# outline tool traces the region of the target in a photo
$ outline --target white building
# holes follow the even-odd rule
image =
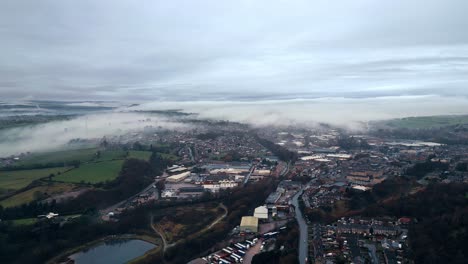
[[[166,198],[175,197],[176,193],[175,190],[171,189],[166,189],[161,193],[161,197]]]
[[[221,189],[233,188],[238,186],[238,182],[236,182],[232,180],[221,180],[217,182],[206,182],[202,184],[204,189],[206,189],[212,192],[217,192]]]
[[[255,207],[254,213],[254,217],[256,217],[260,219],[268,219],[268,208],[265,206],[261,206],[256,208]]]
[[[190,176],[191,173],[187,171],[188,172],[185,172],[171,176],[166,179],[169,182],[179,182],[183,180],[189,176]]]
[[[221,189],[233,188],[238,186],[238,183],[232,180],[221,180],[217,183],[219,183]]]

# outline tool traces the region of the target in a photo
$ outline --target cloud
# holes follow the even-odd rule
[[[30,1],[18,0],[0,2],[0,94],[2,98],[21,98],[81,100],[160,101],[275,99],[327,97],[343,97],[402,96],[410,94],[468,95],[467,83],[468,34],[465,34],[468,22],[465,12],[468,8],[468,2],[463,0],[399,0],[387,2],[368,0],[350,1],[328,0],[306,1],[244,1],[224,2],[208,0],[192,1],[141,1],[137,4],[118,0],[90,1]]]
[[[451,115],[468,114],[468,97],[444,97],[436,95],[424,96],[412,96],[399,96],[368,98],[341,98],[331,97],[327,98],[305,99],[249,101],[240,102],[236,101],[227,102],[211,101],[189,102],[153,102],[140,105],[129,109],[149,110],[180,109],[186,112],[198,114],[198,118],[205,118],[217,120],[227,120],[249,124],[255,127],[278,126],[285,126],[314,127],[322,123],[353,130],[365,130],[367,121],[406,117],[410,116]]]
[[[151,127],[156,130],[174,130],[183,131],[194,127],[188,124],[158,116],[135,113],[124,113],[114,112],[112,113],[89,114],[65,121],[52,122],[38,125],[0,130],[0,157],[25,152],[40,152],[59,149],[65,147],[70,140],[75,139],[99,139],[103,137],[112,137],[127,134],[133,132],[141,132],[146,127]]]

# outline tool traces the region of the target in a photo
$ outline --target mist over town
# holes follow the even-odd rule
[[[210,1],[52,1],[7,0],[0,3],[0,263],[103,263],[188,263],[192,264],[359,263],[385,264],[414,263],[466,263],[467,254],[468,150],[468,2],[462,0],[328,1]]]

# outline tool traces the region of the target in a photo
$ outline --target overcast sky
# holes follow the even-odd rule
[[[199,0],[171,1],[64,0],[46,1],[1,0],[0,5],[0,99],[124,100],[128,101],[261,100],[298,99],[324,97],[350,97],[419,96],[468,97],[468,0],[403,0],[381,1],[372,0],[242,1]]]

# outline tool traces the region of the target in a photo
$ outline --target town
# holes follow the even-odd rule
[[[151,120],[146,120],[149,124],[142,133],[133,132],[123,135],[87,141],[99,145],[97,164],[109,161],[99,161],[103,156],[124,153],[122,157],[113,155],[111,161],[135,157],[155,162],[160,166],[159,174],[154,174],[144,187],[123,200],[98,208],[98,218],[105,224],[119,223],[140,208],[151,208],[156,204],[175,207],[199,201],[229,201],[232,190],[241,190],[253,186],[272,190],[261,201],[242,205],[248,214],[238,215],[228,233],[188,262],[193,264],[212,263],[260,263],[270,258],[295,259],[300,263],[411,263],[409,226],[418,225],[417,220],[409,216],[370,213],[363,209],[371,203],[361,197],[372,192],[387,202],[400,196],[418,193],[431,183],[468,183],[468,155],[464,146],[412,140],[403,140],[381,137],[368,133],[353,134],[342,130],[322,127],[318,129],[274,128],[260,130],[239,124],[210,122],[187,131],[166,131],[150,126]],[[60,203],[79,198],[81,194],[92,193],[98,185],[75,180],[67,174],[95,162],[76,164],[77,169],[66,167],[71,172],[50,176],[42,181],[59,185],[66,182],[75,186],[66,193],[57,192],[38,199],[42,203]],[[163,217],[159,223],[152,219],[151,226],[156,235],[163,253],[183,244],[182,240],[171,239],[178,231],[174,229],[178,224]],[[229,218],[231,209],[221,202],[208,208],[225,213],[214,213],[208,226],[199,226],[204,233]],[[45,212],[34,223],[54,222],[64,226],[80,217],[61,212]],[[9,168],[24,164],[30,156],[37,158],[33,152],[1,158],[2,168]],[[409,175],[415,175],[414,180],[401,183]],[[288,234],[296,234],[292,239]]]

